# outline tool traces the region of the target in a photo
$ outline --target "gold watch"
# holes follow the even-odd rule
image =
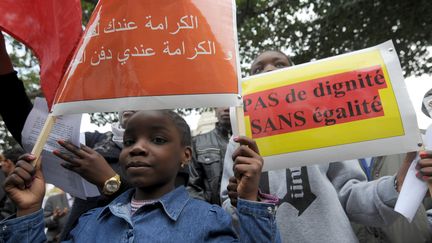
[[[117,192],[120,188],[121,182],[120,177],[117,173],[116,175],[112,177],[105,181],[104,186],[102,190],[102,193],[105,195],[111,195]]]

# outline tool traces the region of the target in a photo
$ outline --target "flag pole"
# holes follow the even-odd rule
[[[56,116],[54,116],[50,113],[48,116],[35,144],[31,152],[36,158],[32,164],[35,167],[39,167],[41,162],[40,157],[41,154],[51,131],[56,120]]]
[[[246,134],[245,123],[244,118],[244,114],[243,105],[241,106],[236,106],[235,108],[237,125],[238,133],[241,136],[245,136]]]

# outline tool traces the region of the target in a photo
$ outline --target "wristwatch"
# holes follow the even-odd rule
[[[104,186],[102,190],[102,193],[105,195],[111,195],[117,192],[120,188],[121,182],[120,177],[117,173],[116,175],[112,177],[105,181]]]

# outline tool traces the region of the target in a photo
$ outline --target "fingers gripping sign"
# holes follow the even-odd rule
[[[17,216],[23,216],[37,211],[41,209],[43,198],[45,194],[45,181],[40,166],[35,168],[32,164],[36,158],[34,155],[28,154],[24,154],[19,159],[13,172],[6,178],[4,187],[6,192],[10,198],[17,206]]]
[[[254,140],[245,136],[241,136],[233,139],[234,141],[240,143],[241,146],[237,148],[233,154],[233,158],[234,164],[233,169],[235,177],[237,181],[237,191],[238,197],[244,199],[254,201],[258,201],[258,190],[262,167],[263,167],[263,160],[259,153],[258,147]]]
[[[104,158],[104,157],[94,150],[87,146],[82,144],[78,147],[68,141],[59,140],[58,143],[68,151],[71,153],[64,153],[57,150],[53,151],[54,154],[67,162],[60,164],[65,168],[69,170],[73,171],[79,174],[88,181],[94,184],[100,188],[103,187],[106,180],[116,175],[116,173]]]
[[[418,171],[417,176],[429,183],[432,183],[432,151],[428,150],[424,150],[426,151],[422,151],[419,153],[420,159],[419,163],[418,161],[417,169]]]

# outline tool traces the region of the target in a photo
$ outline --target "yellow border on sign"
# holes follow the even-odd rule
[[[337,74],[366,68],[381,65],[387,86],[387,88],[379,90],[381,100],[384,111],[384,116],[345,123],[337,124],[330,126],[309,129],[265,137],[255,139],[259,147],[262,156],[268,156],[327,147],[373,140],[404,135],[404,130],[398,106],[386,66],[379,50],[370,51],[339,57],[289,69],[273,73],[252,77],[242,83],[243,91],[243,96],[267,90]],[[245,117],[246,135],[251,137],[251,129],[249,117]],[[309,121],[313,118],[307,118]]]

